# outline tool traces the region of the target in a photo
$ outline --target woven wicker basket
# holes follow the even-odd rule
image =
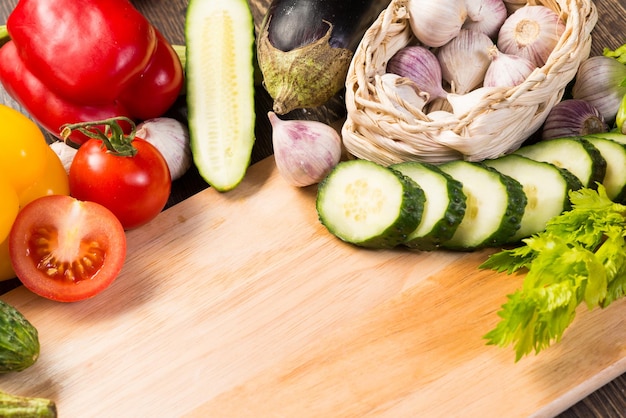
[[[407,6],[408,0],[393,0],[366,32],[354,55],[346,80],[346,97],[347,117],[342,129],[342,137],[347,151],[354,157],[371,160],[385,165],[410,160],[437,163],[458,159],[477,161],[497,157],[515,150],[542,125],[549,111],[563,96],[566,86],[574,77],[581,62],[589,56],[591,47],[591,32],[597,20],[597,11],[591,0],[532,0],[528,3],[547,6],[560,13],[566,23],[565,31],[543,67],[537,69],[521,84],[515,87],[492,90],[465,114],[457,117],[437,120],[416,109],[409,115],[394,108],[382,90],[376,88],[376,78],[385,73],[386,62],[401,48],[417,42],[411,31]]]

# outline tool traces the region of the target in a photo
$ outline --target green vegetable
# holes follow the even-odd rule
[[[486,160],[485,164],[517,180],[522,185],[528,201],[521,219],[520,228],[508,241],[515,242],[532,235],[544,229],[547,222],[555,216],[570,208],[569,191],[582,188],[581,182],[567,170],[559,168],[550,163],[537,161],[515,154],[510,154],[493,160]]]
[[[30,397],[19,396],[0,391],[0,416],[4,418],[53,418],[57,416],[57,411],[56,404],[50,399]]]
[[[558,342],[575,317],[577,306],[583,303],[590,309],[597,307],[603,308],[626,294],[626,206],[613,202],[608,198],[604,186],[600,185],[597,190],[585,188],[570,193],[572,209],[552,219],[544,231],[524,240],[524,245],[517,248],[501,251],[489,257],[480,267],[510,274],[523,269],[527,271],[522,288],[510,295],[498,314],[502,318],[496,327],[485,335],[489,344],[501,346],[513,345],[516,353],[516,361],[533,351],[537,353],[554,342]]]
[[[613,50],[612,50],[608,48],[604,48],[603,51],[603,55],[609,57],[614,58],[619,62],[623,64],[626,64],[626,44],[625,44]]]
[[[405,241],[407,236],[418,226],[422,215],[425,197],[423,191],[414,181],[397,171],[366,160],[350,160],[338,163],[324,180],[319,183],[316,206],[320,221],[332,234],[345,241],[359,246],[377,248],[391,248]]]
[[[605,138],[595,137],[592,135],[585,136],[585,139],[598,149],[602,156],[607,161],[606,172],[602,184],[605,186],[608,196],[612,201],[620,203],[626,203],[626,144]]]
[[[186,66],[188,117],[190,141],[194,162],[201,176],[218,191],[227,191],[236,187],[244,177],[250,162],[255,136],[254,68],[254,26],[248,2],[244,0],[233,0],[225,2],[190,0],[186,17]]]
[[[409,234],[402,244],[410,248],[426,251],[434,250],[452,237],[462,220],[466,209],[466,197],[463,193],[463,184],[435,166],[427,163],[410,161],[392,165],[391,168],[396,169],[416,182],[424,192],[426,199],[422,218],[417,228]]]
[[[0,301],[0,373],[4,373],[21,371],[29,367],[34,364],[38,357],[40,352],[40,347],[37,330],[19,311],[7,303]]]
[[[8,31],[6,25],[0,25],[0,46],[4,45],[4,44],[10,40],[10,35],[9,37]]]
[[[451,239],[443,242],[442,247],[453,249],[473,249],[504,244],[509,241],[519,228],[522,216],[524,212],[527,200],[521,184],[517,181],[485,165],[460,160],[445,163],[439,166],[440,169],[459,181],[463,184],[463,192],[466,197],[466,208],[464,217]]]
[[[589,142],[579,137],[565,137],[563,138],[552,139],[521,147],[514,153],[538,161],[542,161],[551,163],[559,167],[566,169],[579,178],[584,187],[595,188],[596,183],[602,183],[606,172],[606,161],[598,150]]]

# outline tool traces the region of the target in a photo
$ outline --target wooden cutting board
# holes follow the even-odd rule
[[[165,211],[147,226],[128,233],[128,258],[122,273],[110,288],[93,299],[68,305],[47,301],[21,287],[1,297],[18,308],[39,329],[42,352],[37,364],[23,372],[0,376],[0,387],[9,392],[56,399],[61,417],[282,417],[551,416],[565,409],[626,370],[626,301],[617,302],[605,310],[581,311],[561,342],[536,356],[527,357],[515,364],[513,350],[487,346],[481,337],[497,323],[497,309],[521,283],[521,276],[508,276],[476,269],[491,250],[469,253],[438,252],[424,253],[399,250],[373,251],[352,247],[331,236],[318,222],[314,204],[316,188],[297,189],[286,184],[276,171],[272,157],[252,166],[241,186],[223,195],[210,188]]]

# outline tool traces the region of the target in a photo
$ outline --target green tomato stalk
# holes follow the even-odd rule
[[[83,122],[63,125],[60,136],[66,142],[73,130],[77,130],[90,138],[100,140],[109,153],[124,157],[132,157],[136,155],[137,149],[133,146],[132,142],[135,137],[136,129],[135,123],[129,118],[120,116],[97,121]],[[120,124],[120,121],[129,124],[131,128],[129,134],[125,134],[124,130]]]

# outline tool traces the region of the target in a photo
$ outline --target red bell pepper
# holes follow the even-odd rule
[[[134,120],[145,120],[163,115],[176,101],[183,84],[183,70],[179,58],[172,47],[152,24],[127,0],[20,0],[6,22],[11,40],[0,48],[0,80],[8,93],[46,130],[58,137],[61,125],[124,116]],[[82,134],[75,134],[70,139],[80,144],[86,139]]]

